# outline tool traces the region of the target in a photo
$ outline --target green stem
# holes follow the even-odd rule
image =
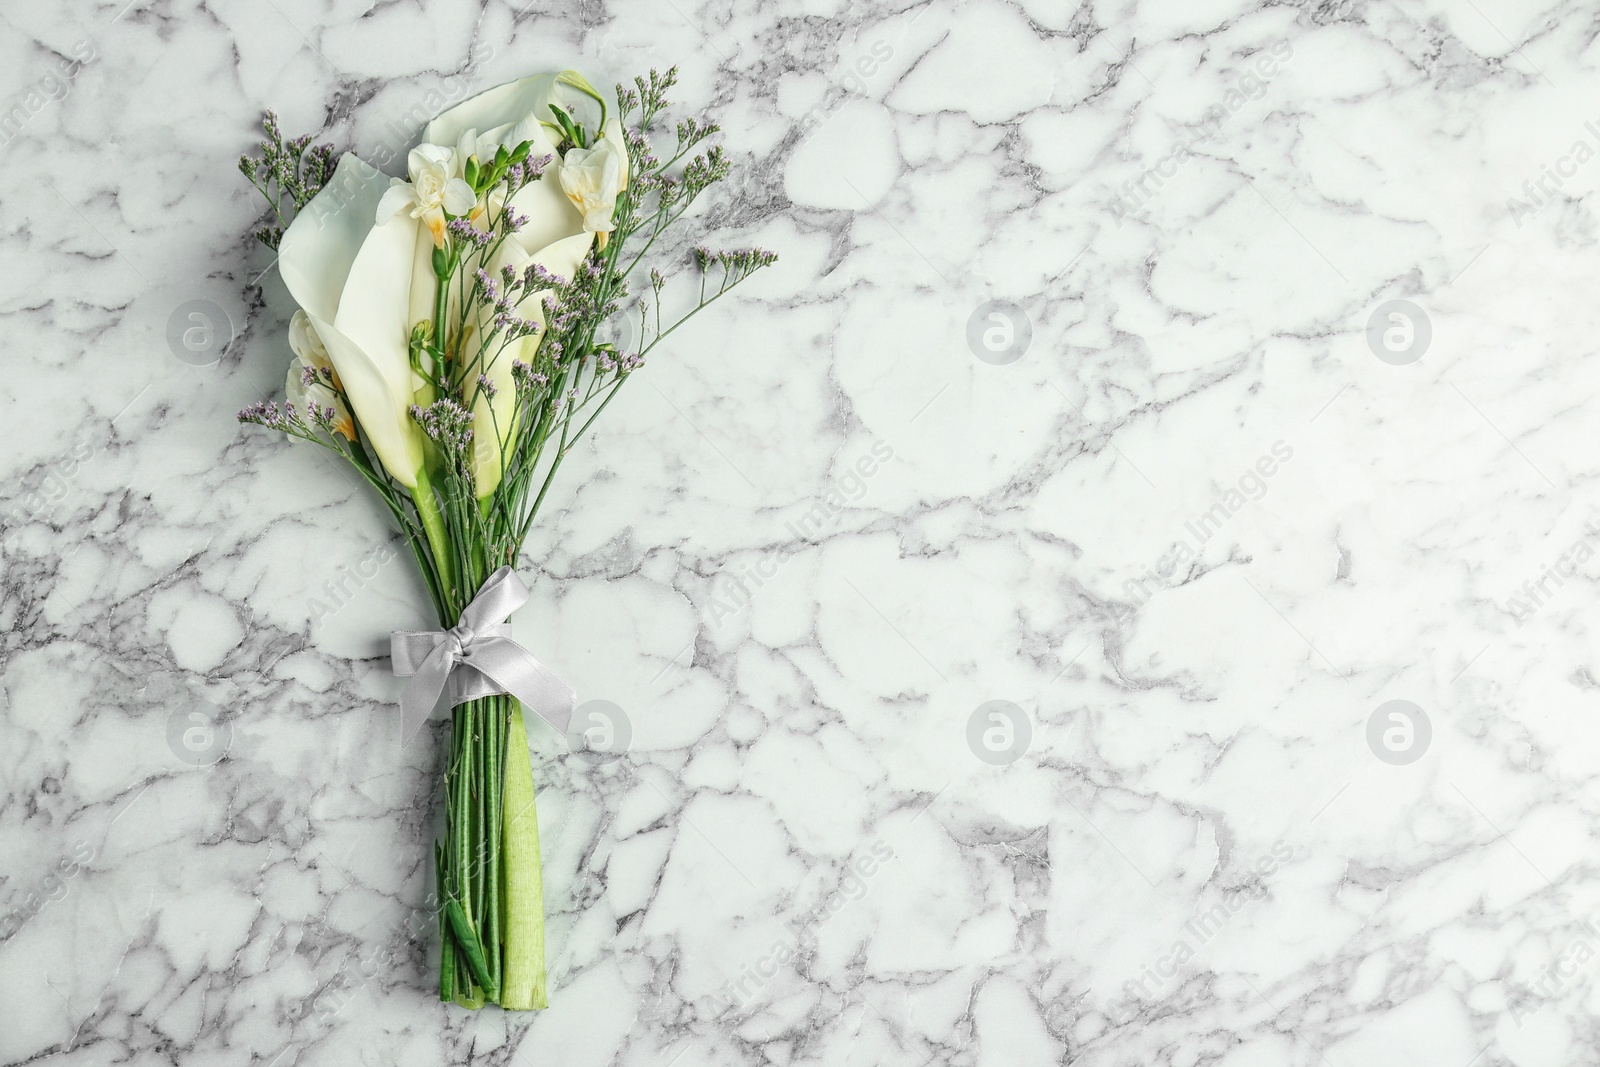
[[[504,744],[503,724],[506,713],[506,697],[496,696],[485,700],[486,780],[485,796],[488,812],[484,835],[485,849],[488,861],[484,880],[486,900],[481,923],[489,953],[488,963],[491,976],[497,987],[503,979],[502,954],[499,950],[502,930],[501,907],[501,839]]]
[[[451,547],[445,524],[425,465],[419,468],[412,499],[424,531],[428,539],[444,590],[447,603],[453,607],[456,603],[456,583],[454,569],[451,565]],[[453,625],[455,620],[443,619],[445,625]]]
[[[453,963],[441,966],[441,999],[449,999],[453,987],[455,1002],[471,1007],[481,1006],[482,998],[497,999],[505,978],[505,936],[506,916],[504,803],[510,697],[492,696],[465,702],[454,709],[446,794],[447,812],[446,844],[439,850],[441,898],[459,910],[459,917],[447,917],[443,928],[447,950],[453,950]],[[462,933],[462,923],[473,932],[470,938]],[[537,838],[533,842],[537,864]],[[525,879],[512,879],[520,886]]]
[[[445,849],[440,845],[436,850],[436,898],[439,903],[439,922],[441,941],[440,980],[440,1000],[448,1002],[455,998],[455,986],[457,947],[450,933],[449,923],[444,910],[444,901],[448,899],[445,874],[447,864]]]

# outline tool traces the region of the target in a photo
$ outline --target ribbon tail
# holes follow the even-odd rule
[[[534,685],[525,684],[509,690],[525,706],[547,721],[556,732],[563,736],[567,733],[576,699],[576,692],[555,674],[540,664],[539,671],[541,676]]]
[[[516,697],[524,706],[544,719],[560,734],[566,734],[576,700],[576,692],[556,674],[520,645],[508,638],[494,638],[473,649],[470,664],[506,692]]]
[[[448,680],[450,672],[446,659],[445,649],[441,646],[427,656],[419,666],[401,694],[402,746],[409,746],[422,731],[431,717]]]

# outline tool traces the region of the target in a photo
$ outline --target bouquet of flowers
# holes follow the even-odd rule
[[[604,95],[573,70],[501,85],[436,117],[408,156],[406,178],[390,178],[357,158],[303,137],[285,141],[269,112],[260,154],[242,156],[239,168],[268,201],[272,213],[255,236],[278,252],[283,281],[295,302],[286,403],[264,402],[241,411],[238,418],[319,445],[347,459],[377,492],[407,540],[433,600],[441,631],[392,635],[395,673],[411,677],[402,700],[402,736],[416,737],[436,707],[453,707],[444,783],[446,827],[436,849],[441,998],[475,1009],[493,1001],[511,1010],[546,1007],[542,886],[534,784],[523,705],[564,732],[573,692],[510,637],[506,619],[529,595],[514,572],[522,546],[565,456],[660,341],[686,320],[776,258],[764,250],[693,251],[699,293],[663,322],[664,273],[646,261],[667,246],[662,237],[730,167],[720,147],[704,145],[719,127],[690,118],[676,123],[674,150],[658,158],[650,140],[676,76],[675,68]],[[636,313],[638,344],[626,351],[603,339],[609,318]],[[630,283],[649,286],[642,299],[630,300]]]

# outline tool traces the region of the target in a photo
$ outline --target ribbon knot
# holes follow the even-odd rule
[[[476,637],[475,633],[468,627],[463,624],[459,624],[443,633],[449,646],[446,655],[448,659],[457,660],[463,657],[467,649],[471,647]]]
[[[391,656],[395,676],[412,678],[401,697],[403,743],[409,744],[441,704],[440,696],[448,697],[444,706],[452,707],[477,698],[509,693],[550,723],[559,732],[566,733],[576,695],[571,688],[512,638],[506,619],[530,598],[526,587],[509,565],[494,571],[462,613],[456,625],[441,631],[397,631],[391,634]]]

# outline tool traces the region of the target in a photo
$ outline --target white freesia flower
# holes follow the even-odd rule
[[[355,437],[355,427],[347,408],[336,392],[318,379],[307,384],[305,366],[297,361],[290,366],[286,384],[288,401],[308,426],[320,426],[319,413],[330,409],[333,413],[329,427],[333,432],[353,441]]]
[[[423,459],[423,435],[409,414],[416,386],[410,364],[410,306],[413,259],[423,230],[416,216],[398,211],[383,226],[373,224],[389,180],[353,155],[345,155],[328,183],[297,216],[280,242],[280,270],[289,292],[305,313],[305,321],[337,375],[354,414],[380,462],[401,485],[414,489]],[[304,352],[315,352],[305,333],[300,334]]]
[[[314,422],[313,409],[331,409],[334,413],[331,429],[350,440],[355,440],[354,424],[344,402],[336,390],[339,385],[339,378],[325,347],[305,311],[297,310],[292,317],[290,327],[290,346],[297,358],[290,364],[286,385],[288,400],[310,424]],[[307,371],[312,380],[307,384]]]
[[[607,123],[607,131],[588,149],[570,148],[560,166],[559,179],[564,192],[583,217],[584,230],[597,234],[602,249],[614,225],[613,217],[617,198],[625,188],[628,174],[627,153],[619,123],[614,119]]]
[[[476,197],[471,187],[460,175],[463,161],[455,150],[438,144],[424,143],[411,150],[408,156],[409,181],[395,177],[377,206],[376,221],[381,226],[403,210],[425,225],[436,247],[445,244],[446,213],[455,217],[465,216],[475,207]]]
[[[338,385],[337,371],[310,319],[303,310],[296,310],[291,319],[289,337],[291,349],[302,365],[317,371],[327,370],[331,373],[334,384]]]

